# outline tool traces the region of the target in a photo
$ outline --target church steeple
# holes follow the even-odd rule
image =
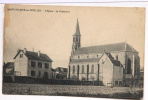
[[[76,31],[73,35],[73,40],[72,51],[71,55],[73,55],[75,53],[76,49],[80,48],[81,46],[81,41],[80,43],[81,37],[79,26],[79,22],[77,18]]]
[[[80,35],[79,22],[77,18],[76,30],[76,31],[73,35],[73,36],[76,35]]]

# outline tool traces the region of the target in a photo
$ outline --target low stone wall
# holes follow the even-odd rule
[[[83,81],[68,80],[59,80],[53,79],[39,78],[35,78],[23,76],[14,76],[16,77],[8,76],[3,76],[3,82],[6,83],[14,83],[29,84],[46,84],[61,85],[96,85],[94,86],[102,85],[97,81],[92,82],[94,81],[85,81],[81,82]]]
[[[101,97],[99,96],[111,97],[119,98],[121,97],[128,98],[130,95],[130,98],[140,98],[143,96],[143,89],[139,88],[132,88],[132,89],[128,87],[113,87],[113,88],[102,86],[89,86],[71,85],[52,85],[34,84],[24,84],[8,83],[4,83],[3,85],[3,89],[2,89],[4,94],[20,94],[25,95],[23,94],[32,95],[59,95],[76,96],[84,96]],[[138,94],[138,92],[139,90],[141,94]],[[132,96],[134,93],[135,95],[132,97]],[[121,95],[123,96],[120,96]]]

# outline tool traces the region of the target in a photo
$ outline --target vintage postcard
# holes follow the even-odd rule
[[[15,5],[5,5],[4,33],[3,62],[3,85],[2,90],[3,94],[28,95],[38,95],[71,96],[83,97],[112,98],[143,98],[144,64],[145,19],[145,8],[135,7],[98,7],[64,6],[35,5]]]

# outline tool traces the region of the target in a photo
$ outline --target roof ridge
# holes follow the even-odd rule
[[[30,51],[29,52],[33,53],[37,53],[39,52]],[[45,53],[40,52],[40,54],[45,54]],[[28,52],[28,51],[29,50],[25,51]],[[46,54],[46,55],[47,55],[48,54]]]
[[[26,53],[23,52],[23,50],[19,50],[14,58],[15,59],[21,51],[22,52],[26,55],[26,57],[29,59],[41,60],[44,61],[53,62],[49,56],[47,54],[41,53],[41,56],[38,56],[38,52],[30,51],[26,51]]]
[[[83,47],[79,47],[81,48],[94,47],[101,46],[112,45],[117,44],[121,44],[125,42],[120,42],[118,43],[114,43],[106,44],[96,45]],[[79,48],[78,48],[78,49],[79,49]]]

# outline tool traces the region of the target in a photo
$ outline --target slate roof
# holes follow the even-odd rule
[[[55,72],[56,72],[55,69],[51,68],[52,71]]]
[[[40,60],[43,61],[52,62],[52,61],[48,56],[47,54],[40,53],[40,55],[39,57],[37,52],[30,51],[26,51],[26,55],[23,51],[24,50],[19,50],[15,57],[13,58],[15,59],[21,51],[25,54],[28,59]]]
[[[102,56],[105,54],[107,55],[109,59],[112,63],[114,66],[122,66],[121,62],[119,60],[115,60],[110,53],[106,52],[104,52],[104,54]],[[100,59],[101,59],[101,58],[100,57]]]
[[[110,59],[114,66],[122,66],[120,61],[116,60]]]
[[[81,47],[77,49],[74,55],[83,54],[98,53],[103,53],[104,51],[108,52],[117,51],[129,51],[138,52],[128,44],[124,42],[122,43],[111,44],[103,45],[93,46],[85,47]]]
[[[56,70],[54,71],[58,71],[67,72],[68,68],[58,67],[54,69]]]

